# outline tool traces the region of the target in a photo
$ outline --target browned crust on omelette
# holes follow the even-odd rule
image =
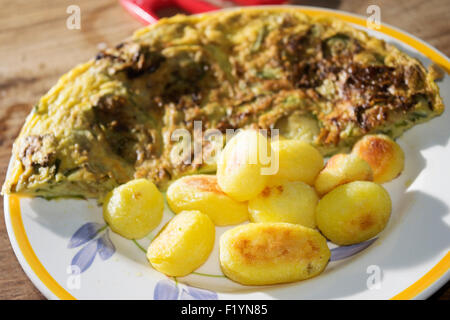
[[[175,178],[191,173],[214,172],[215,166],[194,158],[191,164],[173,160],[173,151],[181,142],[171,139],[174,129],[184,129],[193,134],[195,121],[201,121],[203,132],[213,128],[221,130],[252,127],[272,130],[276,127],[286,138],[307,140],[325,155],[347,150],[361,137],[369,133],[383,133],[395,138],[414,125],[427,121],[443,112],[444,107],[433,77],[420,62],[388,44],[333,18],[307,16],[297,9],[246,9],[195,16],[176,16],[140,30],[130,39],[113,48],[100,52],[95,59],[74,69],[63,77],[35,106],[14,146],[14,165],[2,192],[52,197],[67,196],[100,197],[112,188],[133,178],[147,177],[163,189]],[[203,145],[203,159],[213,152],[209,141],[197,141]]]

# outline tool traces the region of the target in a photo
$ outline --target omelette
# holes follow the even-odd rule
[[[202,139],[203,153],[191,163],[175,158],[181,144],[197,142],[172,139],[176,129],[195,134],[195,124],[200,122],[200,132],[215,129],[224,134],[227,129],[252,128],[278,130],[281,136],[290,139],[301,139],[314,145],[325,156],[349,150],[358,139],[369,133],[384,133],[395,139],[409,128],[441,114],[444,108],[434,76],[420,62],[388,44],[335,18],[305,15],[300,9],[286,8],[264,9],[243,9],[192,16],[178,15],[139,30],[130,38],[115,47],[101,51],[94,59],[78,66],[60,78],[56,85],[34,106],[14,144],[12,166],[2,190],[4,194],[14,193],[27,196],[100,198],[111,189],[132,179],[144,177],[153,180],[162,191],[176,178],[187,174],[215,172],[215,163],[200,161],[212,153],[209,141]]]

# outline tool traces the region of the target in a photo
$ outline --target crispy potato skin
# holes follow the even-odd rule
[[[373,182],[361,181],[356,181],[338,187],[323,197],[319,202],[316,208],[316,223],[323,235],[333,242],[339,245],[349,245],[361,242],[372,238],[384,229],[389,219],[391,211],[391,200],[386,190],[381,186]]]
[[[248,220],[248,208],[247,203],[235,201],[224,193],[220,188],[217,182],[217,177],[210,175],[194,175],[181,178],[169,186],[167,193],[167,201],[171,209],[176,213],[186,210],[198,210],[208,215],[214,223],[216,225],[220,226],[238,224]]]
[[[279,185],[265,188],[262,193],[255,198],[250,200],[248,206],[250,214],[250,218],[252,222],[285,222],[299,224],[311,228],[315,228],[315,208],[318,201],[318,197],[314,189],[308,185],[299,181],[291,182],[287,181]]]
[[[373,172],[369,164],[364,160],[355,154],[337,154],[329,159],[324,169],[319,174],[315,182],[315,188],[319,195],[323,196],[325,194],[329,192],[336,187],[340,185],[354,181],[373,181]]]
[[[318,231],[295,224],[283,223],[251,223],[238,226],[224,233],[220,240],[220,262],[224,274],[232,280],[245,285],[265,285],[298,281],[316,276],[324,270],[330,257],[330,252],[325,239]]]
[[[279,171],[273,176],[272,180],[279,181],[287,180],[294,181],[302,181],[312,186],[318,174],[323,167],[323,158],[318,150],[306,142],[297,140],[280,140],[272,143],[271,145],[274,153],[278,152],[279,158]]]
[[[404,168],[404,164],[405,158],[404,153],[400,146],[388,136],[380,134],[375,135],[367,135],[357,142],[354,146],[352,152],[368,162],[372,168],[374,176],[374,182],[383,183],[390,181],[400,175]]]
[[[103,215],[105,220],[113,231],[128,239],[138,239],[144,237],[160,223],[162,218],[164,206],[163,196],[152,182],[146,179],[136,179],[129,182],[114,189],[107,195],[103,204]]]
[[[147,257],[153,267],[157,270],[169,276],[184,276],[195,270],[205,262],[213,249],[215,237],[215,228],[213,223],[209,217],[199,211],[183,211],[170,220],[148,247],[147,253]]]
[[[217,166],[217,178],[220,188],[229,196],[238,201],[246,201],[257,196],[265,187],[269,176],[261,174],[264,167],[261,161],[260,155],[264,149],[270,148],[270,144],[262,134],[255,130],[245,130],[238,133],[227,143],[220,156]]]

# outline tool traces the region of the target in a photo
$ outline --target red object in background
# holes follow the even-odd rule
[[[190,13],[196,14],[221,9],[222,7],[212,4],[212,3],[200,0],[118,0],[124,8],[136,18],[144,24],[150,24],[154,23],[159,19],[156,13],[158,10],[169,7],[178,7]],[[282,4],[288,2],[283,0],[234,0],[233,2],[240,6],[259,5]],[[216,0],[215,2],[221,2]]]

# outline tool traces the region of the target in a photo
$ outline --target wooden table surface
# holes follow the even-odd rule
[[[33,104],[53,85],[60,76],[77,64],[86,61],[95,55],[102,46],[113,46],[128,36],[141,25],[125,12],[119,5],[117,0],[36,0],[32,1],[24,0],[14,1],[0,0],[0,178],[3,185],[12,144]],[[333,8],[364,15],[369,4],[377,4],[381,9],[381,20],[407,31],[431,44],[449,56],[450,52],[450,0],[434,0],[348,1],[329,1],[311,0],[309,1],[295,1],[295,3]],[[22,270],[12,250],[5,228],[4,219],[0,219],[0,299],[44,299]],[[66,27],[67,7],[74,4],[81,8],[81,30],[70,30]],[[450,288],[449,283],[432,297],[432,299],[450,299]],[[3,213],[3,198],[0,203]]]

